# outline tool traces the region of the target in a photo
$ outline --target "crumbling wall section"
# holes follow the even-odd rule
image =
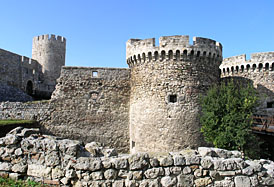
[[[82,140],[85,142],[94,141],[101,142],[109,146],[117,148],[119,151],[126,152],[129,148],[129,132],[128,127],[129,119],[129,105],[130,85],[129,81],[130,77],[130,69],[108,68],[94,68],[72,67],[63,67],[61,74],[51,100],[54,106],[54,110],[49,121],[45,122],[44,125],[47,130],[59,136]]]

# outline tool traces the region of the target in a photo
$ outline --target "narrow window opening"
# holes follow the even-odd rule
[[[138,62],[141,62],[141,57],[139,53],[138,56]]]
[[[236,66],[236,71],[238,74],[239,70],[239,66]]]
[[[265,66],[265,70],[269,70],[269,63],[266,63]]]
[[[29,80],[27,83],[26,87],[26,91],[28,95],[32,95],[33,93],[33,85],[32,81]]]
[[[156,61],[158,58],[158,52],[156,50],[154,53],[154,60]]]
[[[274,101],[270,102],[267,102],[267,108],[274,108]]]
[[[166,55],[165,51],[161,51],[161,60],[164,60],[166,56]]]
[[[96,71],[92,71],[92,77],[98,77],[98,72]]]
[[[247,71],[251,70],[250,69],[250,67],[249,63],[246,67]]]
[[[184,56],[187,56],[187,50],[184,50],[183,53]]]
[[[152,59],[152,53],[150,52],[149,51],[148,56],[149,61],[153,60]]]
[[[180,60],[180,51],[178,49],[176,52],[176,60]]]
[[[260,72],[263,68],[263,64],[261,62],[259,65],[259,70]]]
[[[189,55],[194,56],[194,50],[191,50],[191,54]]]
[[[177,95],[169,95],[168,101],[171,103],[176,103],[177,101]]]
[[[169,60],[172,60],[173,58],[173,51],[171,49],[168,53]]]
[[[242,64],[241,66],[241,72],[245,71],[244,70],[244,66]]]
[[[136,147],[135,146],[135,142],[133,140],[132,142],[132,148]]]
[[[146,60],[146,57],[144,52],[142,55],[143,62],[147,61]]]

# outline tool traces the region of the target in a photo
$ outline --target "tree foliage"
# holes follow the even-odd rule
[[[247,155],[251,157],[256,157],[259,150],[258,140],[251,130],[252,121],[251,117],[256,106],[258,98],[257,98],[255,89],[250,85],[246,85],[232,80],[226,83],[224,82],[219,85],[214,86],[208,90],[207,95],[201,98],[202,114],[200,119],[202,126],[201,130],[207,142],[212,143],[215,147],[222,148],[230,150],[238,150],[242,151]]]

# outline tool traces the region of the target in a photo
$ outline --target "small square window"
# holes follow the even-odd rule
[[[136,147],[135,146],[135,142],[133,140],[132,142],[132,148]]]
[[[93,71],[92,73],[92,77],[98,77],[98,72],[97,71]]]
[[[177,101],[177,95],[169,95],[168,102],[172,103],[176,103]]]
[[[274,101],[270,102],[267,102],[267,108],[274,108]]]

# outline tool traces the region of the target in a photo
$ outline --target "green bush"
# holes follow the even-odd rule
[[[239,150],[243,152],[248,156],[252,158],[255,158],[259,156],[260,146],[260,142],[258,138],[252,133],[251,128],[252,122],[251,117],[256,106],[258,98],[255,90],[250,84],[246,84],[232,80],[226,83],[224,82],[219,85],[216,85],[209,89],[206,96],[201,97],[202,114],[200,120],[202,126],[201,130],[207,142],[212,143],[215,147],[222,148],[230,150]]]

